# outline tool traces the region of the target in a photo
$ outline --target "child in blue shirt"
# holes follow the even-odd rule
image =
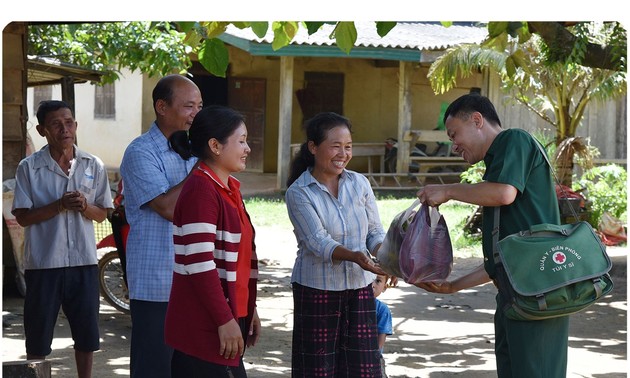
[[[387,335],[393,334],[391,312],[387,305],[376,298],[383,292],[386,290],[387,286],[388,276],[384,275],[378,275],[372,284],[376,305],[376,313],[378,333],[378,344],[381,355],[380,359],[381,365],[382,377],[387,378],[385,371],[385,362],[382,354],[384,349],[384,345]]]

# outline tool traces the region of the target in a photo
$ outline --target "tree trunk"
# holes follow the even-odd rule
[[[562,160],[558,161],[556,168],[556,175],[561,184],[566,186],[572,189],[572,178],[574,166],[572,159],[570,160]]]

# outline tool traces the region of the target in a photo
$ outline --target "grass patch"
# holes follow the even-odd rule
[[[464,234],[463,227],[468,217],[473,213],[475,206],[455,201],[440,205],[440,212],[444,217],[448,227],[454,250],[454,256],[459,257],[482,257],[480,240]],[[292,230],[293,227],[289,219],[283,195],[279,194],[271,194],[262,196],[252,196],[244,198],[245,205],[251,217],[255,227],[274,227]],[[383,226],[386,231],[395,216],[409,207],[416,199],[415,192],[396,192],[395,194],[387,193],[376,193],[379,213]]]
[[[244,199],[245,205],[255,227],[272,227],[285,228],[290,230],[294,229],[289,219],[285,202],[283,198],[264,197],[251,197]]]

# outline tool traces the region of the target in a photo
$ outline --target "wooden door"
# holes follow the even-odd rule
[[[245,121],[248,132],[248,143],[251,149],[247,163],[247,171],[263,172],[264,166],[264,143],[265,121],[266,80],[261,78],[248,78],[230,77],[228,80],[228,106],[240,112],[245,115]]]
[[[3,68],[3,92],[2,105],[3,109],[2,120],[2,181],[14,178],[17,167],[21,159],[25,157],[26,135],[26,122],[28,113],[26,107],[27,78],[26,67],[26,42],[27,24],[23,22],[11,22],[3,30]]]

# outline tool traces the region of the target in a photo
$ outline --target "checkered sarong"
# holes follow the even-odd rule
[[[375,302],[371,285],[361,289],[340,291],[327,291],[314,289],[293,283],[294,311],[294,320],[292,354],[292,377],[346,377],[357,378],[362,377],[381,378],[380,356],[378,341]]]

